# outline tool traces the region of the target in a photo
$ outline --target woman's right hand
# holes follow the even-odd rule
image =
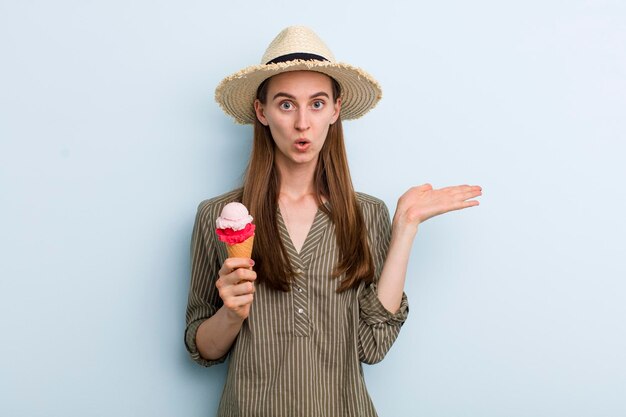
[[[255,290],[254,283],[256,279],[256,273],[252,269],[254,261],[247,258],[227,258],[218,273],[219,277],[216,283],[216,286],[229,316],[234,319],[243,320],[248,317]]]

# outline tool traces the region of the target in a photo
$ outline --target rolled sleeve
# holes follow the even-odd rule
[[[377,291],[376,284],[371,284],[365,288],[360,297],[359,303],[361,312],[361,318],[367,325],[371,326],[380,324],[397,325],[402,325],[408,317],[408,300],[405,293],[402,294],[402,298],[400,306],[396,313],[392,313],[385,308],[380,301],[377,295]]]
[[[403,324],[408,316],[409,309],[407,295],[403,292],[400,306],[397,312],[393,313],[387,310],[378,299],[377,286],[387,254],[391,237],[391,222],[388,209],[382,201],[376,200],[362,208],[368,227],[369,237],[375,272],[373,283],[362,286],[358,295],[359,313],[358,347],[360,360],[365,363],[377,363],[383,359],[395,341]]]
[[[401,328],[408,315],[408,301],[405,293],[403,293],[401,304],[399,309],[396,313],[392,313],[385,308],[378,298],[375,284],[371,284],[364,288],[359,297],[360,318],[358,332],[358,348],[360,361],[369,364],[379,363],[386,355],[397,338]]]
[[[207,367],[215,365],[222,363],[227,359],[228,353],[217,359],[213,360],[208,360],[202,357],[199,352],[196,345],[196,336],[197,330],[200,326],[206,319],[205,318],[194,321],[187,325],[185,333],[185,342],[186,348],[192,360],[201,365]]]
[[[220,266],[212,222],[215,217],[215,208],[208,200],[199,205],[194,225],[191,242],[191,280],[186,315],[186,325],[184,337],[185,346],[192,360],[203,366],[211,366],[225,361],[227,354],[215,360],[207,360],[200,355],[196,343],[196,333],[201,324],[216,313],[223,303],[215,284]]]

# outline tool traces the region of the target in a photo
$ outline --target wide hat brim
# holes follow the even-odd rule
[[[335,79],[341,85],[341,97],[342,101],[341,116],[343,120],[355,119],[362,116],[374,107],[382,97],[382,89],[376,80],[366,72],[359,68],[343,63],[314,60],[295,60],[291,61],[251,66],[225,78],[217,87],[215,93],[215,99],[223,110],[225,112],[235,118],[236,122],[242,124],[254,124],[256,117],[253,105],[259,85],[265,80],[273,76],[284,72],[305,70],[323,73]]]

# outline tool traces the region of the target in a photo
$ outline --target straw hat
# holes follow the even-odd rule
[[[359,68],[343,63],[338,63],[329,49],[311,29],[300,26],[292,26],[281,31],[268,47],[259,65],[251,66],[227,77],[217,86],[215,93],[215,99],[223,110],[241,124],[253,124],[256,117],[253,109],[253,105],[259,85],[268,78],[277,74],[290,71],[307,70],[323,73],[335,79],[341,86],[342,107],[341,116],[343,120],[359,118],[375,106],[382,96],[381,87],[373,77]]]

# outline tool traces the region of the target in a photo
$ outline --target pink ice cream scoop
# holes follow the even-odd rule
[[[253,219],[248,210],[243,204],[236,202],[231,202],[224,206],[220,215],[216,220],[216,232],[220,240],[230,245],[240,244],[254,235],[255,225],[252,223]]]

